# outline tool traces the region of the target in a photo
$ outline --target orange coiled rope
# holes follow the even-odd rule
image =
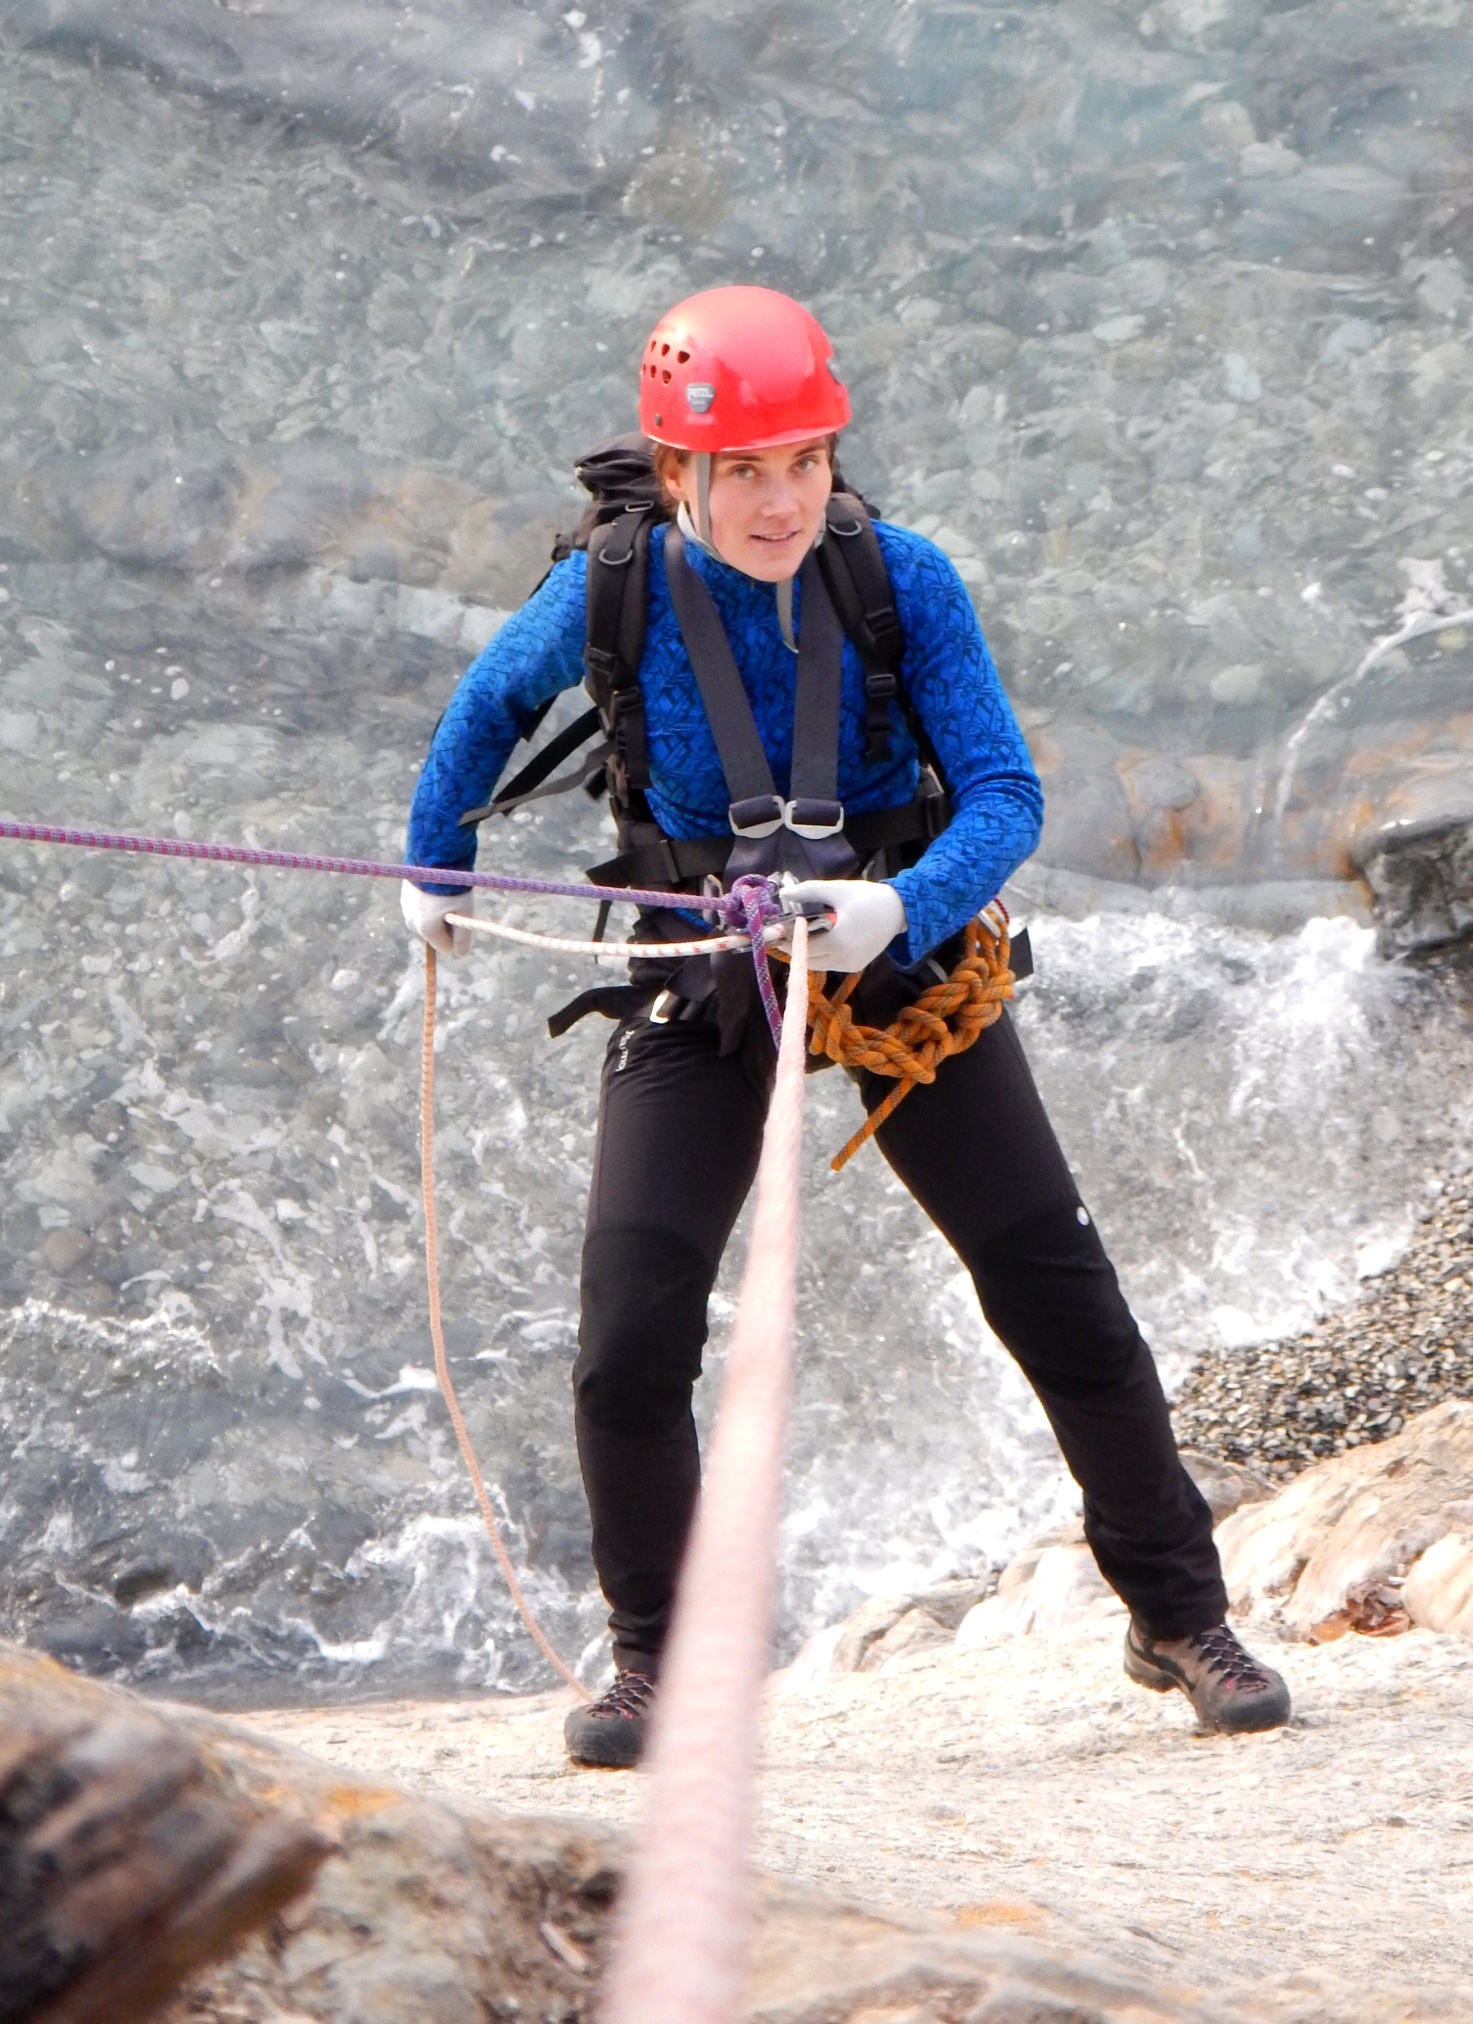
[[[968,923],[964,954],[948,978],[928,989],[915,1003],[904,1008],[890,1028],[864,1026],[855,1021],[848,1000],[860,976],[849,975],[831,997],[815,990],[811,999],[809,1051],[845,1066],[896,1078],[896,1085],[830,1164],[837,1173],[888,1118],[917,1083],[933,1083],[941,1061],[970,1047],[1001,1015],[1004,1003],[1013,997],[1015,979],[1009,966],[1010,940],[1005,917],[997,922],[982,914]]]

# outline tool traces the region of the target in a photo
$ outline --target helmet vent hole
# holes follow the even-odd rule
[[[668,342],[661,345],[660,353],[661,357],[668,356],[671,347]]]
[[[677,364],[683,365],[689,361],[691,354],[686,350],[681,349],[677,354]]]
[[[666,368],[661,370],[660,377],[661,381],[666,384],[670,383],[672,377],[670,369]]]

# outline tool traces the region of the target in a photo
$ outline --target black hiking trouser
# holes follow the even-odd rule
[[[878,1149],[970,1269],[987,1321],[1032,1383],[1084,1498],[1085,1531],[1101,1571],[1148,1634],[1169,1639],[1221,1622],[1227,1604],[1207,1505],[1180,1463],[1157,1371],[1056,1141],[1007,1014],[969,1049],[943,1063],[933,1085],[915,1087],[877,1134]],[[593,1562],[610,1609],[616,1664],[654,1671],[667,1631],[677,1573],[699,1486],[699,1456],[690,1400],[707,1334],[707,1301],[725,1245],[756,1173],[768,1091],[739,1053],[722,1054],[713,1024],[640,1020],[618,1027],[605,1061],[583,1261],[580,1349],[573,1373],[577,1446],[592,1519]],[[894,1084],[866,1073],[859,1082],[866,1109],[874,1109]]]

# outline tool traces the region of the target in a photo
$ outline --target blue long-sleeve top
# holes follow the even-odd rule
[[[906,639],[902,686],[942,762],[952,797],[953,820],[916,863],[891,880],[906,907],[907,932],[891,954],[915,962],[968,922],[1037,846],[1042,820],[1041,787],[964,586],[946,555],[923,536],[879,521],[875,524]],[[457,825],[462,812],[486,802],[536,708],[583,678],[586,555],[576,552],[553,569],[530,601],[508,620],[465,674],[436,730],[412,805],[407,846],[410,863],[456,869],[474,867],[477,832]],[[651,781],[647,801],[661,827],[676,839],[726,834],[729,798],[719,757],[673,608],[663,558],[664,527],[656,527],[650,538],[646,643],[640,670]],[[685,555],[709,587],[740,670],[779,794],[789,795],[797,657],[782,639],[773,588],[715,560],[688,542]],[[917,790],[918,756],[909,729],[893,706],[890,757],[875,765],[865,761],[863,665],[848,639],[844,640],[838,794],[848,814],[906,804]],[[795,586],[794,623],[801,633],[801,586]]]

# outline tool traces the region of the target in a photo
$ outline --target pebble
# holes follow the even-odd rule
[[[1444,1189],[1396,1267],[1369,1283],[1359,1299],[1296,1338],[1253,1346],[1199,1363],[1175,1400],[1174,1417],[1179,1442],[1226,1460],[1255,1466],[1276,1480],[1284,1481],[1323,1458],[1395,1436],[1408,1418],[1448,1399],[1473,1395],[1473,1191],[1464,1178]]]

